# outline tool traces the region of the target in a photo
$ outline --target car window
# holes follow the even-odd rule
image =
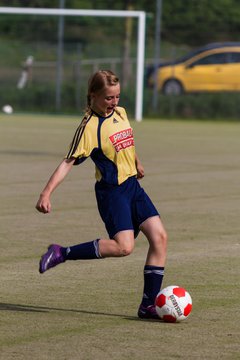
[[[203,65],[207,65],[222,64],[227,63],[227,58],[226,53],[217,53],[219,54],[215,54],[209,55],[198,60],[192,63],[191,66]]]
[[[231,63],[240,63],[240,52],[232,52],[227,55],[229,55],[228,60],[229,58],[228,62]]]

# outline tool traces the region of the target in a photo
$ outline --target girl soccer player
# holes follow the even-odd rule
[[[133,133],[124,108],[118,106],[120,95],[120,81],[112,71],[98,71],[90,78],[88,88],[86,113],[75,133],[68,153],[54,172],[42,192],[36,205],[36,209],[43,213],[49,213],[51,209],[50,195],[63,180],[70,171],[73,165],[79,164],[90,156],[96,167],[96,178],[95,191],[99,212],[110,238],[102,238],[72,246],[65,247],[55,244],[50,245],[46,253],[41,257],[39,267],[40,273],[68,260],[100,259],[101,258],[126,256],[132,253],[135,240],[140,230],[145,235],[149,243],[149,248],[144,269],[144,286],[142,300],[138,310],[138,317],[146,319],[158,318],[154,304],[155,298],[161,287],[164,271],[166,256],[167,235],[158,212],[148,196],[140,185],[138,179],[144,178],[144,169],[135,152]]]

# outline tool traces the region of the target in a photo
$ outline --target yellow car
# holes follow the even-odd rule
[[[160,64],[157,69],[157,86],[160,91],[167,95],[194,92],[200,92],[233,91],[240,91],[240,42],[228,42],[226,43],[220,43],[210,44],[198,49],[175,61]],[[154,72],[155,74],[154,66],[148,70],[147,81],[148,85],[153,87],[155,79]]]

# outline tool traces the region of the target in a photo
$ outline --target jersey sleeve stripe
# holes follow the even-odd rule
[[[77,129],[74,135],[72,142],[70,146],[69,153],[68,151],[67,157],[68,159],[71,158],[71,157],[74,152],[75,149],[76,151],[76,148],[79,142],[79,133],[80,133],[82,128],[81,125],[77,128]]]
[[[75,133],[71,144],[70,147],[69,151],[66,157],[68,159],[72,157],[72,156],[75,152],[78,146],[82,136],[87,123],[90,120],[91,116],[91,114],[88,119],[85,122],[85,123],[82,122],[77,129]]]

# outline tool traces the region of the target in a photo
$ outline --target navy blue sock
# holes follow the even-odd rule
[[[98,243],[99,239],[92,241],[64,248],[62,250],[63,255],[66,260],[78,260],[83,259],[81,260],[94,259],[101,258],[101,256],[99,252],[99,245]]]
[[[145,307],[150,306],[148,305],[153,305],[155,301],[155,299],[161,288],[163,278],[164,274],[164,267],[153,266],[149,265],[145,265],[144,270],[144,288],[142,302],[141,304]]]

